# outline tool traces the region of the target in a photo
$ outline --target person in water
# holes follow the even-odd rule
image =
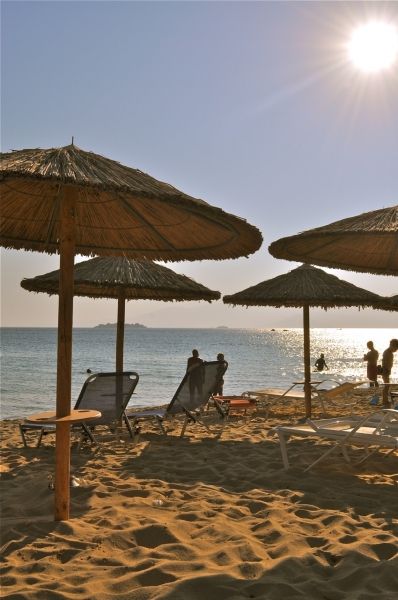
[[[379,355],[378,351],[374,347],[373,341],[368,341],[367,344],[368,352],[364,355],[363,359],[367,364],[367,377],[369,381],[369,387],[379,387],[377,379],[378,372],[377,363]]]
[[[325,354],[321,353],[319,358],[316,360],[315,365],[316,370],[320,372],[327,368],[328,371],[328,367],[325,360],[324,355]]]

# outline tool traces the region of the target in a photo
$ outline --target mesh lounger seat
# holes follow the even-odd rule
[[[79,409],[94,409],[100,411],[102,416],[97,419],[94,426],[87,425],[83,422],[78,424],[73,428],[80,430],[83,437],[88,437],[92,442],[96,442],[94,432],[97,427],[105,425],[113,432],[117,432],[120,421],[124,419],[131,438],[134,437],[128,420],[125,416],[125,409],[139,381],[139,375],[135,372],[129,372],[118,373],[98,373],[90,375],[84,383],[74,408]],[[55,433],[56,426],[51,424],[45,425],[26,423],[19,424],[20,433],[25,447],[28,447],[26,434],[32,432],[39,433],[36,448],[40,446],[44,434]]]
[[[184,434],[188,423],[199,423],[208,430],[209,429],[204,421],[206,414],[204,410],[219,382],[222,378],[228,366],[227,362],[223,361],[212,361],[210,362],[204,362],[185,374],[172,399],[166,408],[162,408],[150,410],[139,410],[132,408],[127,410],[125,414],[128,420],[131,421],[131,427],[134,433],[140,421],[147,420],[154,420],[163,434],[166,435],[167,433],[164,427],[164,421],[169,417],[179,415],[185,416],[180,436],[181,438]],[[219,403],[215,402],[215,404],[219,419],[223,422],[227,419],[227,413]]]
[[[360,463],[371,455],[369,448],[374,447],[373,452],[381,448],[390,449],[390,453],[398,449],[398,411],[390,409],[383,409],[365,417],[353,416],[348,417],[313,420],[307,420],[305,424],[296,425],[278,426],[269,430],[268,435],[278,435],[284,467],[288,469],[289,463],[287,449],[287,441],[291,436],[308,437],[315,437],[325,440],[329,440],[333,443],[324,453],[307,467],[306,472],[336,450],[341,450],[346,461],[351,462],[346,449],[350,446],[359,446],[364,448],[365,454]]]

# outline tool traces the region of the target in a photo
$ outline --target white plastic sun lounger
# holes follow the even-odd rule
[[[305,469],[306,472],[336,450],[341,450],[346,461],[351,462],[346,449],[350,446],[359,446],[364,448],[365,454],[364,458],[358,462],[362,462],[372,453],[381,448],[390,449],[390,453],[398,449],[398,411],[391,409],[383,409],[365,417],[356,417],[356,416],[315,420],[308,419],[306,423],[298,425],[277,426],[269,431],[267,435],[278,435],[284,467],[289,469],[289,464],[287,448],[287,441],[291,436],[308,437],[317,437],[324,440],[329,440],[334,443],[318,458]],[[371,453],[370,447],[375,448]]]
[[[322,414],[326,417],[326,410],[325,406],[329,403],[335,406],[334,400],[341,398],[345,399],[350,395],[355,388],[365,383],[364,381],[350,382],[346,382],[340,383],[334,380],[315,381],[311,382],[311,392],[313,400],[318,400],[322,410]],[[277,388],[269,388],[245,391],[242,395],[257,398],[260,402],[264,401],[268,402],[266,417],[277,402],[285,401],[300,400],[304,401],[305,397],[304,392],[296,387],[303,386],[305,382],[301,381],[292,383],[290,387],[285,390]],[[318,386],[328,381],[332,381],[338,384],[334,387],[329,389],[323,389]],[[348,406],[352,407],[354,403],[349,403]]]

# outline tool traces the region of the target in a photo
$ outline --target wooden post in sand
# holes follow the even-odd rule
[[[310,355],[310,333],[309,310],[309,306],[304,304],[303,309],[303,318],[304,340],[304,383],[305,405],[305,409],[306,417],[309,418],[311,417],[311,384]]]
[[[63,196],[61,200],[59,235],[60,271],[59,292],[58,329],[57,373],[56,408],[56,418],[68,416],[71,412],[72,345],[73,309],[73,277],[75,242],[75,214],[76,200],[78,193],[75,188],[69,186],[64,188]],[[56,423],[55,505],[55,521],[65,520],[69,519],[70,491],[70,423]]]
[[[123,363],[124,341],[125,315],[125,295],[123,290],[120,290],[118,297],[118,305],[117,324],[116,347],[116,372],[123,372]]]
[[[116,338],[116,373],[123,373],[124,351],[124,340],[125,318],[125,295],[124,290],[119,290],[118,297],[117,333]],[[117,377],[116,384],[116,402],[118,407],[121,406],[123,399],[122,395],[123,391],[123,382],[122,378]],[[118,424],[119,431],[122,429],[123,419],[121,415]]]

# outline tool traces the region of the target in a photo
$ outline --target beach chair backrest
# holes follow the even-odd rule
[[[355,383],[349,382],[345,382],[329,390],[323,391],[324,396],[328,398],[333,398],[341,396],[350,392],[357,387],[358,383],[354,382]]]
[[[195,367],[190,371],[186,373],[174,396],[167,409],[167,414],[174,414],[191,412],[204,407],[218,386],[217,385],[222,378],[227,369],[228,365],[227,361],[217,361],[205,362]]]
[[[127,372],[114,373],[114,372],[93,374],[88,377],[83,386],[78,399],[74,408],[87,409],[94,409],[100,411],[102,414],[101,418],[95,420],[95,425],[112,423],[120,419],[139,381],[139,375],[135,372]]]

